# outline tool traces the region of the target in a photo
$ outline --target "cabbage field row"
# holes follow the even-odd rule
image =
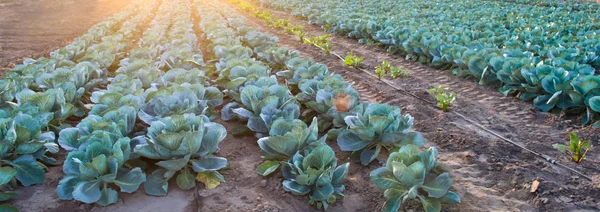
[[[600,5],[594,2],[566,1],[529,1],[515,0],[511,1],[477,0],[456,1],[448,0],[431,1],[343,0],[259,0],[264,4],[308,19],[309,23],[322,26],[327,32],[334,33],[357,39],[364,44],[376,44],[385,46],[388,52],[406,55],[407,59],[418,61],[437,68],[451,68],[455,75],[472,78],[484,85],[496,86],[505,95],[513,95],[525,101],[532,101],[539,110],[581,114],[583,124],[593,123],[595,127],[600,127],[600,80],[597,71],[600,67]]]
[[[359,101],[360,94],[338,74],[331,73],[327,66],[299,56],[299,52],[277,45],[278,38],[249,27],[241,15],[217,0],[173,0],[165,1],[137,0],[121,12],[94,27],[65,47],[52,52],[49,58],[29,59],[4,75],[1,80],[0,131],[3,141],[0,145],[0,201],[6,201],[18,195],[13,189],[17,182],[24,186],[36,185],[44,182],[47,165],[58,165],[64,159],[53,158],[52,154],[62,151],[66,152],[62,168],[64,174],[56,190],[58,198],[105,206],[116,203],[120,192],[131,193],[140,190],[151,196],[167,196],[170,185],[185,190],[200,187],[211,189],[227,181],[219,171],[229,166],[227,159],[219,156],[219,143],[237,141],[225,139],[228,131],[219,121],[237,121],[243,125],[230,131],[239,136],[246,134],[256,137],[264,162],[257,167],[257,174],[266,176],[280,171],[283,189],[295,195],[307,195],[309,204],[324,209],[342,198],[345,190],[344,182],[350,163],[338,165],[334,151],[327,142],[336,143],[342,151],[349,151],[356,165],[371,165],[381,152],[391,152],[385,166],[371,171],[371,181],[386,193],[385,211],[397,211],[406,200],[417,199],[427,211],[441,211],[441,203],[459,203],[461,198],[450,190],[452,181],[448,173],[438,167],[436,148],[422,149],[426,142],[421,134],[412,130],[413,118],[407,114],[401,114],[400,107]],[[7,203],[0,205],[2,211],[17,211]]]

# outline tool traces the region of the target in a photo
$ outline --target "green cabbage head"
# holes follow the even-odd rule
[[[441,209],[441,203],[460,203],[460,199],[457,194],[449,190],[452,186],[452,180],[448,173],[444,172],[439,168],[437,158],[438,152],[436,148],[432,147],[424,151],[420,151],[418,146],[412,145],[407,145],[402,147],[399,151],[391,153],[388,159],[386,165],[371,172],[370,177],[373,183],[380,189],[385,191],[384,196],[387,200],[383,208],[383,211],[395,212],[399,210],[402,204],[411,199],[416,199],[420,201],[427,212],[439,212]]]
[[[342,151],[352,151],[351,158],[356,161],[360,161],[362,165],[367,165],[377,157],[383,146],[390,149],[399,148],[405,145],[411,144],[422,147],[425,143],[424,137],[418,132],[412,132],[411,130],[413,123],[413,117],[407,114],[401,115],[399,107],[382,104],[364,103],[360,106],[358,106],[352,111],[358,114],[344,117],[344,119],[348,127],[340,132],[337,137],[337,143]]]
[[[297,152],[290,160],[282,165],[282,174],[285,179],[283,183],[283,187],[285,191],[291,192],[295,195],[309,195],[309,202],[312,206],[314,203],[319,208],[327,208],[329,204],[336,202],[337,199],[343,197],[343,192],[345,188],[342,182],[348,170],[349,162],[338,167],[334,151],[327,145],[320,145],[309,151]]]
[[[225,137],[227,133],[225,128],[221,124],[210,122],[208,117],[202,115],[198,116],[194,114],[185,114],[183,115],[176,115],[154,121],[148,129],[147,138],[147,143],[138,144],[133,151],[137,154],[150,159],[159,160],[155,163],[159,168],[153,171],[145,185],[145,192],[150,195],[157,196],[166,196],[168,189],[168,181],[176,175],[178,188],[187,189],[193,188],[196,184],[193,172],[197,174],[208,174],[222,181],[222,177],[217,171],[227,166],[227,159],[215,156],[214,153],[219,150],[218,145]]]

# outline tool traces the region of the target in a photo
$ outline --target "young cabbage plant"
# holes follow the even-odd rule
[[[342,151],[352,151],[351,158],[355,161],[359,161],[366,166],[378,156],[382,147],[390,149],[399,148],[406,145],[411,144],[422,147],[425,143],[424,137],[418,132],[412,132],[411,130],[413,123],[413,117],[408,114],[403,116],[400,112],[400,108],[384,104],[364,103],[356,109],[356,115],[346,116],[344,119],[348,127],[340,132],[337,137],[337,143]]]
[[[158,84],[167,87],[173,85],[179,85],[187,83],[188,84],[201,84],[205,86],[209,86],[211,80],[208,76],[204,76],[206,72],[201,70],[197,68],[189,69],[189,70],[178,68],[168,70],[163,76],[162,76],[156,80]]]
[[[579,139],[577,135],[571,131],[570,136],[570,142],[568,148],[566,145],[560,144],[553,144],[553,147],[562,153],[568,153],[570,156],[572,161],[576,163],[578,163],[582,162],[585,158],[585,156],[589,150],[593,147],[593,145],[587,141],[583,141]]]
[[[155,64],[158,68],[164,70],[181,69],[188,70],[195,69],[199,67],[205,66],[203,59],[202,54],[198,54],[198,50],[194,48],[197,39],[194,33],[188,33],[181,39],[176,39],[172,42],[170,47],[164,52],[160,55],[160,59]]]
[[[441,203],[446,203],[451,204],[456,203],[460,203],[460,199],[457,194],[449,190],[452,186],[452,180],[448,173],[442,171],[438,166],[437,156],[438,152],[435,147],[431,147],[427,150],[420,152],[419,147],[412,145],[405,145],[396,152],[391,153],[387,160],[386,165],[371,172],[370,177],[372,182],[380,189],[385,191],[384,196],[387,200],[382,211],[391,212],[396,212],[407,200],[414,199],[420,201],[425,211],[430,212],[437,212],[441,211]]]
[[[265,52],[265,51],[274,47],[277,47],[278,38],[274,36],[257,31],[252,30],[254,31],[249,31],[245,36],[241,38],[242,42],[243,42],[254,50],[254,52]]]
[[[205,87],[200,84],[187,84],[169,86],[156,89],[148,89],[146,92],[146,103],[140,108],[139,118],[147,124],[151,124],[152,122],[161,118],[176,114],[193,113],[200,115],[214,115],[209,112],[222,103],[223,99],[223,94],[217,87]]]
[[[277,76],[281,77],[287,80],[288,85],[298,85],[302,80],[311,79],[321,79],[325,76],[330,75],[330,74],[326,65],[314,62],[311,58],[307,59],[299,57],[296,57],[286,62],[288,70],[277,72]]]
[[[319,145],[311,150],[307,150],[300,152],[296,152],[294,156],[287,162],[282,164],[282,174],[285,179],[283,182],[283,189],[296,195],[309,195],[309,204],[315,205],[319,208],[327,209],[329,204],[336,202],[336,200],[342,198],[345,188],[342,182],[348,170],[349,162],[338,167],[334,151],[327,145]]]
[[[97,103],[97,99],[105,93],[115,92],[123,95],[127,95],[131,94],[132,95],[140,96],[144,93],[143,82],[139,79],[134,79],[127,75],[123,74],[119,74],[110,80],[110,83],[107,84],[107,88],[104,90],[98,90],[93,92],[90,99],[93,103]]]
[[[243,45],[233,45],[228,47],[224,46],[216,46],[214,49],[214,53],[216,58],[220,58],[223,60],[227,61],[233,59],[239,59],[252,58],[253,54],[253,50],[251,48],[242,46]]]
[[[297,95],[298,99],[302,104],[307,102],[316,100],[318,91],[322,89],[344,89],[352,86],[353,85],[346,82],[341,75],[337,74],[329,74],[322,77],[322,79],[314,79],[302,80],[298,87],[300,91]]]
[[[73,102],[83,94],[83,88],[76,92],[74,85],[70,84],[61,84],[65,87],[53,89],[49,89],[43,92],[36,92],[26,89],[16,94],[17,103],[8,103],[11,107],[11,116],[21,113],[29,114],[35,119],[39,121],[42,126],[60,126],[63,121],[73,116],[84,116],[83,105],[78,103],[81,107],[77,107],[69,102]]]
[[[350,51],[348,56],[345,57],[344,62],[344,66],[348,66],[356,68],[359,68],[360,66],[360,65],[364,59],[364,57],[356,57],[354,56],[352,51]]]
[[[352,115],[352,109],[359,104],[359,93],[347,83],[338,75],[334,75],[332,76],[327,76],[322,80],[307,80],[302,82],[299,86],[301,92],[297,96],[300,101],[309,109],[302,114],[304,117],[319,116],[319,128],[322,132],[330,128],[332,125],[338,128],[345,126],[344,117]]]
[[[592,76],[585,76],[577,78],[573,80],[572,85],[574,89],[579,93],[583,95],[584,103],[586,107],[586,111],[582,119],[582,124],[586,124],[591,123],[594,128],[600,128],[600,76],[596,75]]]
[[[543,93],[533,99],[534,105],[539,109],[546,112],[551,110],[556,107],[561,109],[578,108],[585,107],[585,100],[581,93],[577,92],[572,84],[573,82],[577,83],[578,79],[577,78],[585,69],[583,68],[571,71],[560,68],[556,68],[542,78],[537,84],[541,84],[541,88],[543,89]],[[598,82],[587,82],[593,84]],[[589,104],[591,99],[587,99]],[[591,73],[595,72],[592,68]],[[589,73],[585,75],[590,75]]]
[[[63,170],[66,175],[59,183],[57,190],[57,194],[61,200],[69,200],[74,199],[88,204],[95,203],[104,206],[116,203],[118,199],[118,192],[112,188],[119,187],[121,192],[130,193],[135,192],[146,179],[145,173],[138,167],[132,169],[126,168],[125,163],[129,160],[131,153],[130,139],[126,136],[115,140],[108,138],[92,143],[84,148],[74,150],[68,154],[63,166]]]
[[[9,203],[1,203],[7,201],[8,201],[18,196],[18,193],[10,189],[10,184],[9,184],[16,175],[16,170],[10,167],[0,167],[0,211],[11,212],[16,212],[20,211],[16,207]]]
[[[168,182],[172,177],[176,177],[177,186],[181,189],[189,189],[196,186],[196,180],[203,182],[207,188],[213,188],[221,182],[223,182],[223,176],[217,171],[227,166],[227,159],[213,155],[219,150],[218,145],[225,137],[227,133],[225,128],[221,124],[210,122],[208,117],[202,115],[198,116],[194,114],[185,114],[183,115],[175,115],[154,121],[148,129],[147,142],[135,146],[134,151],[137,155],[159,161],[155,163],[159,168],[155,170],[149,175],[144,187],[147,194],[155,196],[163,196],[167,195],[168,187]]]
[[[289,120],[281,119],[276,120],[269,131],[269,137],[260,138],[257,142],[263,153],[262,154],[261,158],[267,160],[258,166],[256,170],[261,176],[267,176],[277,170],[281,164],[290,160],[297,152],[306,150],[310,151],[319,145],[325,145],[325,136],[318,140],[318,133],[317,118],[314,118],[310,126],[307,127],[303,121],[296,119],[290,122]]]
[[[267,80],[265,79],[269,77],[270,72],[269,67],[255,64],[248,67],[238,66],[234,67],[229,70],[219,73],[222,74],[227,74],[228,78],[223,78],[216,80],[220,83],[224,85],[227,90],[225,92],[236,101],[241,101],[240,94],[240,89],[244,86],[250,84],[261,84],[258,82],[254,82],[260,79]],[[267,81],[272,81],[269,78]]]
[[[247,127],[254,132],[255,132],[257,137],[263,137],[264,134],[268,133],[273,122],[279,118],[283,118],[289,120],[297,119],[300,114],[300,108],[297,104],[295,98],[291,95],[289,90],[285,86],[277,84],[270,85],[268,84],[246,85],[241,92],[241,106],[237,103],[232,103],[225,106],[222,110],[222,116],[223,120],[229,120],[235,117],[237,117],[242,120],[247,120]]]
[[[437,105],[445,112],[447,112],[451,103],[455,101],[456,97],[456,93],[447,93],[448,88],[441,86],[437,86],[439,87],[432,88],[428,91],[436,100],[437,101]]]
[[[84,119],[75,127],[66,128],[60,131],[59,134],[58,142],[63,149],[67,151],[76,151],[74,150],[84,151],[89,145],[107,140],[115,141],[123,137],[127,137],[134,132],[137,117],[137,109],[130,106],[124,106],[120,108],[106,113],[101,116],[95,115],[89,115]]]
[[[36,83],[39,88],[44,89],[48,89],[60,87],[60,84],[65,83],[73,83],[77,89],[82,88],[89,91],[98,86],[102,81],[105,73],[99,68],[91,62],[82,62],[71,68],[63,67],[57,69],[53,72],[47,73],[42,74],[36,78]]]
[[[295,50],[293,51],[289,49],[286,47],[274,47],[262,52],[257,52],[257,57],[269,64],[269,66],[277,70],[281,70],[286,68],[286,62],[291,59],[294,58],[299,57],[299,52]]]
[[[43,183],[45,176],[45,166],[41,163],[57,165],[56,160],[45,153],[58,153],[58,145],[54,143],[55,135],[53,132],[42,132],[42,127],[39,121],[26,114],[19,114],[12,119],[0,119],[0,134],[2,141],[0,144],[0,184],[5,184],[16,179],[24,186],[28,186]]]
[[[143,100],[139,95],[129,94],[125,95],[120,92],[113,91],[101,90],[93,93],[91,99],[94,104],[89,112],[90,115],[95,115],[102,116],[107,113],[118,110],[123,107],[128,106],[135,108],[137,110],[143,104]]]

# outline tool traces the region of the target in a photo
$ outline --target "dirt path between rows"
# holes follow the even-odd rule
[[[36,58],[43,56],[47,56],[53,50],[63,47],[71,42],[75,38],[87,32],[90,27],[104,20],[124,7],[129,4],[132,0],[0,0],[0,71],[3,72],[11,68],[12,64],[17,64],[25,57]]]
[[[280,45],[299,50],[303,56],[312,57],[318,62],[326,64],[331,71],[342,74],[347,80],[352,81],[368,92],[374,101],[400,106],[405,113],[409,113],[415,117],[416,130],[422,132],[430,144],[438,147],[441,153],[440,162],[451,169],[455,182],[455,187],[463,200],[462,204],[447,206],[452,211],[544,211],[568,211],[576,209],[600,209],[600,204],[594,196],[600,196],[599,184],[600,180],[600,154],[596,151],[589,153],[588,160],[580,165],[576,165],[552,148],[552,144],[566,141],[569,131],[576,130],[586,139],[598,145],[600,134],[597,130],[584,129],[568,120],[559,119],[554,115],[537,111],[532,105],[512,97],[506,97],[492,88],[479,85],[472,81],[458,78],[445,71],[435,69],[395,56],[390,56],[382,48],[360,45],[355,40],[333,35],[332,51],[343,56],[352,50],[356,55],[365,57],[364,68],[374,71],[374,67],[384,60],[390,61],[394,65],[401,65],[410,71],[412,76],[393,80],[394,85],[423,98],[433,100],[427,93],[427,89],[440,85],[446,86],[459,95],[452,109],[465,115],[486,127],[529,148],[551,157],[592,177],[595,181],[589,182],[504,142],[453,114],[445,113],[411,96],[403,95],[391,87],[377,80],[373,76],[354,69],[343,67],[342,63],[336,56],[324,54],[318,48],[301,44],[297,38],[273,29],[255,17],[245,13],[248,24],[259,28],[264,32],[278,36]],[[324,34],[320,27],[311,25],[284,12],[263,8],[268,10],[279,18],[289,19],[294,24],[303,26],[309,35],[320,35]],[[376,202],[379,210],[384,202],[381,192],[372,199],[374,190],[369,188],[364,196],[367,202]],[[536,178],[542,183],[534,194],[529,192],[530,185]],[[370,165],[367,170],[375,169],[378,165]],[[365,92],[361,90],[361,95],[365,97]],[[361,166],[354,162],[352,166]]]

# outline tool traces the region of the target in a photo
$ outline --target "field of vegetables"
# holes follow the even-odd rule
[[[549,1],[542,3],[535,1],[398,1],[391,2],[385,0],[363,1],[346,0],[342,1],[315,0],[311,1],[285,0],[261,0],[274,8],[289,10],[293,14],[307,18],[309,23],[323,26],[329,32],[357,39],[361,44],[376,43],[386,47],[389,53],[405,55],[407,59],[416,61],[438,68],[450,68],[455,75],[472,78],[482,85],[496,86],[505,95],[514,95],[525,101],[532,101],[535,106],[544,112],[554,110],[560,113],[571,113],[582,114],[582,124],[592,124],[600,128],[600,78],[596,71],[600,65],[600,5],[594,2],[584,3],[579,2]]]
[[[570,131],[598,146],[600,118],[600,38],[600,5],[582,2],[464,1],[244,0],[134,0],[113,15],[92,26],[86,33],[55,50],[39,48],[47,56],[25,60],[7,69],[0,80],[0,211],[408,211],[542,211],[599,210],[600,156],[593,148],[582,163],[571,163],[568,156],[553,149],[551,145],[568,141]],[[448,114],[428,102],[427,89],[445,84],[458,94]],[[404,77],[391,79],[373,76],[382,60]],[[339,55],[353,52],[365,62],[347,68]],[[441,70],[451,70],[454,75],[473,79],[477,82],[454,77]],[[9,2],[0,12],[20,7]],[[511,139],[518,142],[511,144],[502,141]],[[11,25],[0,19],[0,26]],[[548,111],[568,117],[559,118]],[[18,29],[9,36],[18,37]]]

